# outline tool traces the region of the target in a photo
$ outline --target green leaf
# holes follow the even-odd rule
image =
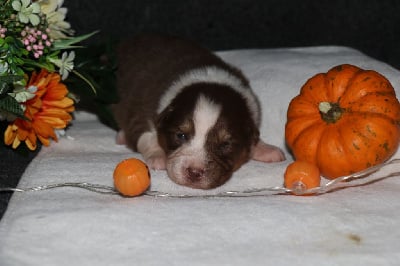
[[[100,31],[94,31],[94,32],[76,37],[72,37],[67,39],[60,40],[56,40],[53,44],[53,50],[59,50],[75,48],[80,48],[84,46],[74,46],[74,44],[76,44],[91,37],[92,36],[98,33]]]
[[[31,66],[39,68],[43,68],[51,72],[54,72],[55,70],[54,65],[48,62],[40,62],[33,60],[29,59],[27,59],[26,58],[25,63],[27,66]]]
[[[19,65],[23,65],[24,64],[24,60],[20,58],[17,57],[15,58],[14,59],[15,64]]]
[[[2,95],[8,92],[10,88],[8,84],[4,82],[0,82],[0,95]]]
[[[0,95],[2,95],[8,92],[12,87],[8,86],[11,84],[17,82],[21,80],[23,80],[23,76],[17,75],[7,75],[5,76],[0,76]]]
[[[0,82],[5,83],[14,83],[19,81],[23,79],[24,77],[20,75],[7,75],[5,76],[0,76]]]
[[[6,96],[6,97],[0,99],[0,110],[3,110],[13,114],[19,117],[24,117],[24,111],[21,107],[21,106],[14,98],[10,96]]]

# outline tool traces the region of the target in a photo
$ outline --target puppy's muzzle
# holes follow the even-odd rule
[[[204,177],[205,175],[205,170],[202,168],[188,167],[186,170],[186,175],[187,179],[194,183],[200,182]]]

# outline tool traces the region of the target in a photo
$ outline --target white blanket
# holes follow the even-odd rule
[[[14,193],[4,218],[0,221],[0,265],[9,265],[226,265],[398,265],[400,261],[400,196],[400,177],[394,176],[363,186],[352,187],[317,196],[302,197],[287,195],[272,195],[257,197],[223,198],[215,197],[175,198],[146,196],[131,198],[100,194],[76,188],[67,187],[35,192]],[[308,78],[320,72],[325,72],[335,65],[347,63],[378,71],[387,77],[400,95],[400,72],[385,64],[372,59],[355,50],[343,47],[312,47],[308,48],[228,51],[218,53],[225,59],[242,69],[248,77],[263,106],[263,115],[261,133],[263,139],[284,149],[284,127],[288,104]],[[77,113],[73,126],[67,131],[68,137],[43,149],[27,168],[18,187],[28,187],[67,182],[87,182],[112,186],[112,175],[115,165],[124,158],[141,156],[114,143],[115,132],[99,123],[95,116],[85,113]],[[197,195],[275,186],[282,186],[284,169],[292,160],[286,149],[288,161],[269,164],[250,162],[237,171],[229,182],[220,188],[209,191],[194,190],[176,185],[169,180],[164,171],[152,171],[152,182],[151,189],[168,193]],[[400,164],[388,166],[374,174],[377,178],[400,170]],[[398,151],[393,158],[400,158]]]

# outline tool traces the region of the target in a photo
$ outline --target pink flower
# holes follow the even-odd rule
[[[40,30],[34,29],[36,28],[31,28],[27,26],[21,33],[22,39],[23,44],[24,44],[27,51],[32,51],[34,58],[39,58],[42,54],[43,56],[43,51],[45,47],[49,47],[52,45],[52,41],[48,39],[48,35],[44,33]]]

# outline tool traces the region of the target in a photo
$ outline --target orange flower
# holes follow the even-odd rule
[[[60,82],[61,78],[59,74],[55,73],[50,73],[42,68],[40,73],[33,72],[27,86],[32,86],[36,87],[35,97],[23,103],[26,108],[24,114],[27,120],[18,118],[11,124],[6,129],[4,137],[4,141],[6,145],[11,145],[15,149],[19,146],[21,142],[24,142],[30,150],[36,150],[38,138],[42,144],[46,146],[50,145],[50,137],[57,142],[57,136],[54,129],[64,129],[72,119],[70,113],[74,111],[73,100],[67,97],[68,91],[66,86]]]

